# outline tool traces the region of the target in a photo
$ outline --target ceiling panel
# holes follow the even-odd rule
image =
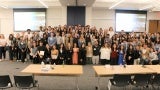
[[[135,10],[139,10],[143,8],[145,9],[143,10],[149,10],[153,8],[158,8],[159,5],[160,7],[160,0],[122,0],[124,1],[121,0],[96,0],[94,4],[93,3],[93,7],[104,7],[110,9],[108,8],[116,4],[117,4],[114,8],[111,9],[126,9],[129,10],[127,9]],[[119,1],[123,1],[122,2],[118,4],[116,3],[121,2]],[[148,8],[148,6],[153,6],[150,8]]]
[[[63,7],[64,6],[76,6],[76,0],[59,0]]]
[[[50,7],[61,6],[91,6],[95,8],[95,7],[99,8],[103,8],[110,9],[108,8],[114,5],[120,1],[123,1],[111,9],[129,9],[138,10],[142,9],[147,10],[160,10],[160,0],[122,0],[124,1],[120,0],[40,0],[44,3],[50,8]],[[44,8],[44,6],[39,2],[37,1],[39,0],[0,0],[0,4],[1,8],[3,6],[10,8]],[[145,8],[148,7],[149,7],[150,5],[150,8]]]
[[[46,8],[37,0],[0,0],[0,6],[6,6],[8,8]],[[46,5],[50,7],[55,6],[61,6],[60,2],[58,1],[60,0],[41,0],[42,2],[46,4]]]
[[[97,0],[59,0],[62,5],[65,6],[92,6],[92,4]]]
[[[92,6],[92,4],[97,0],[77,0],[78,6]]]

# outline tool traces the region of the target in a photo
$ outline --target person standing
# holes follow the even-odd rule
[[[109,43],[105,43],[103,47],[102,46],[100,50],[101,56],[100,55],[101,63],[102,65],[109,64],[110,64],[110,59],[111,49]]]
[[[42,41],[38,42],[40,43],[38,47],[37,46],[38,59],[39,60],[38,63],[41,63],[44,59],[44,53],[46,48],[44,47],[46,46],[44,46]]]
[[[45,63],[50,64],[51,63],[50,59],[51,61],[51,50],[48,44],[44,45],[46,46],[44,53],[44,55]]]
[[[58,48],[59,48],[61,43],[62,43],[62,38],[59,33],[58,31],[56,34],[56,39],[57,43],[56,43]]]
[[[117,65],[118,63],[118,51],[117,53],[118,49],[117,51],[117,45],[115,43],[113,44],[111,50],[112,48],[111,55],[111,59],[110,57],[111,63],[109,64],[113,65]]]
[[[46,33],[44,33],[43,36],[44,37],[39,40],[42,41],[44,46],[46,46],[47,43],[48,45],[48,37]]]
[[[109,27],[109,32],[108,30],[109,38],[113,38],[112,37],[115,33],[113,29],[113,27]]]
[[[37,52],[37,48],[36,41],[31,42],[33,43],[33,47],[32,45],[30,52],[31,50],[30,55],[33,62],[33,64],[37,64],[38,63]]]
[[[72,59],[73,49],[70,42],[69,44],[68,42],[66,49],[66,64],[67,64],[71,65],[72,63]]]
[[[21,60],[23,64],[25,61],[26,56],[27,44],[26,39],[25,39],[22,37],[20,41],[19,46],[21,54]]]
[[[149,54],[150,48],[148,48],[147,44],[143,44],[143,47],[141,47],[141,57],[142,57],[140,61],[140,64],[144,65],[149,64]]]
[[[5,60],[6,55],[6,51],[5,48],[7,43],[3,34],[1,34],[0,37],[0,61],[2,61],[2,55]]]
[[[99,44],[98,46],[98,41],[95,41],[93,47],[92,46],[93,50],[93,55],[92,60],[93,64],[99,64],[99,58],[100,52],[99,54],[100,48]]]
[[[57,60],[59,52],[58,51],[56,47],[56,45],[53,45],[51,52],[51,56],[52,60],[51,59],[51,64],[58,64],[58,60]]]
[[[83,35],[80,35],[80,38],[78,40],[78,45],[80,48],[83,43],[85,44],[86,40],[85,42],[85,39]]]
[[[92,62],[93,50],[91,42],[88,42],[88,46],[86,48],[86,60],[87,64],[92,64]]]
[[[125,58],[127,65],[133,65],[134,61],[134,49],[132,45],[130,44],[127,50],[126,57],[125,56],[126,60]]]
[[[14,34],[10,34],[8,39],[7,42],[7,47],[9,54],[9,58],[12,62],[14,55],[14,49],[15,43],[13,42],[17,41],[13,38],[16,38],[12,35]],[[18,59],[19,60],[22,58],[19,56]],[[18,47],[19,52],[17,53],[21,54],[19,53],[20,51]]]
[[[125,50],[123,45],[120,45],[120,48],[118,52],[118,65],[123,65],[124,64],[125,54]]]
[[[70,43],[72,47],[73,45],[73,38],[71,34],[70,33],[66,36],[65,41],[65,45],[68,45],[66,44]]]
[[[135,48],[134,52],[133,53],[134,61],[134,65],[136,65],[140,63],[140,58],[141,54],[140,47],[137,45]]]
[[[72,60],[72,64],[78,64],[78,56],[79,48],[77,47],[77,43],[74,43],[73,52]]]
[[[58,64],[64,64],[65,60],[66,52],[66,48],[65,50],[64,44],[60,44],[59,49],[58,62]]]
[[[82,65],[86,65],[86,51],[85,44],[83,43],[80,48],[79,57],[79,63]]]
[[[55,35],[54,37],[54,33],[50,33],[50,37],[48,37],[48,43],[51,48],[54,44],[55,46],[57,42]]]

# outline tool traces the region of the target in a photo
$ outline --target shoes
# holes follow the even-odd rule
[[[25,59],[25,63],[27,60],[28,59]]]
[[[21,62],[21,60],[17,60],[17,62]]]

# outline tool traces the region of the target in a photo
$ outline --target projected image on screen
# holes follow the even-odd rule
[[[116,13],[116,32],[121,32],[119,31],[124,30],[126,32],[133,32],[131,31],[138,32],[145,32],[146,18],[146,14],[141,14],[127,13]]]
[[[14,25],[15,31],[26,31],[27,29],[31,29],[33,31],[38,31],[39,30],[39,26],[45,26],[45,12],[14,12]]]

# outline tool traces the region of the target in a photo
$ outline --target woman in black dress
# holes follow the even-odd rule
[[[80,48],[79,57],[79,64],[84,65],[86,64],[86,51],[85,44],[83,43]]]
[[[44,53],[45,63],[50,64],[51,62],[51,50],[48,44],[46,44],[46,47]]]
[[[58,64],[64,64],[65,60],[65,55],[66,57],[65,53],[66,55],[66,50],[64,46],[64,44],[60,44],[59,50],[59,54],[58,59],[58,61],[59,59]]]
[[[134,50],[133,45],[130,44],[127,50],[126,57],[126,61],[127,65],[133,65],[134,61]]]
[[[68,42],[66,49],[66,64],[67,64],[71,65],[72,63],[72,59],[73,49],[70,42],[69,44]]]

